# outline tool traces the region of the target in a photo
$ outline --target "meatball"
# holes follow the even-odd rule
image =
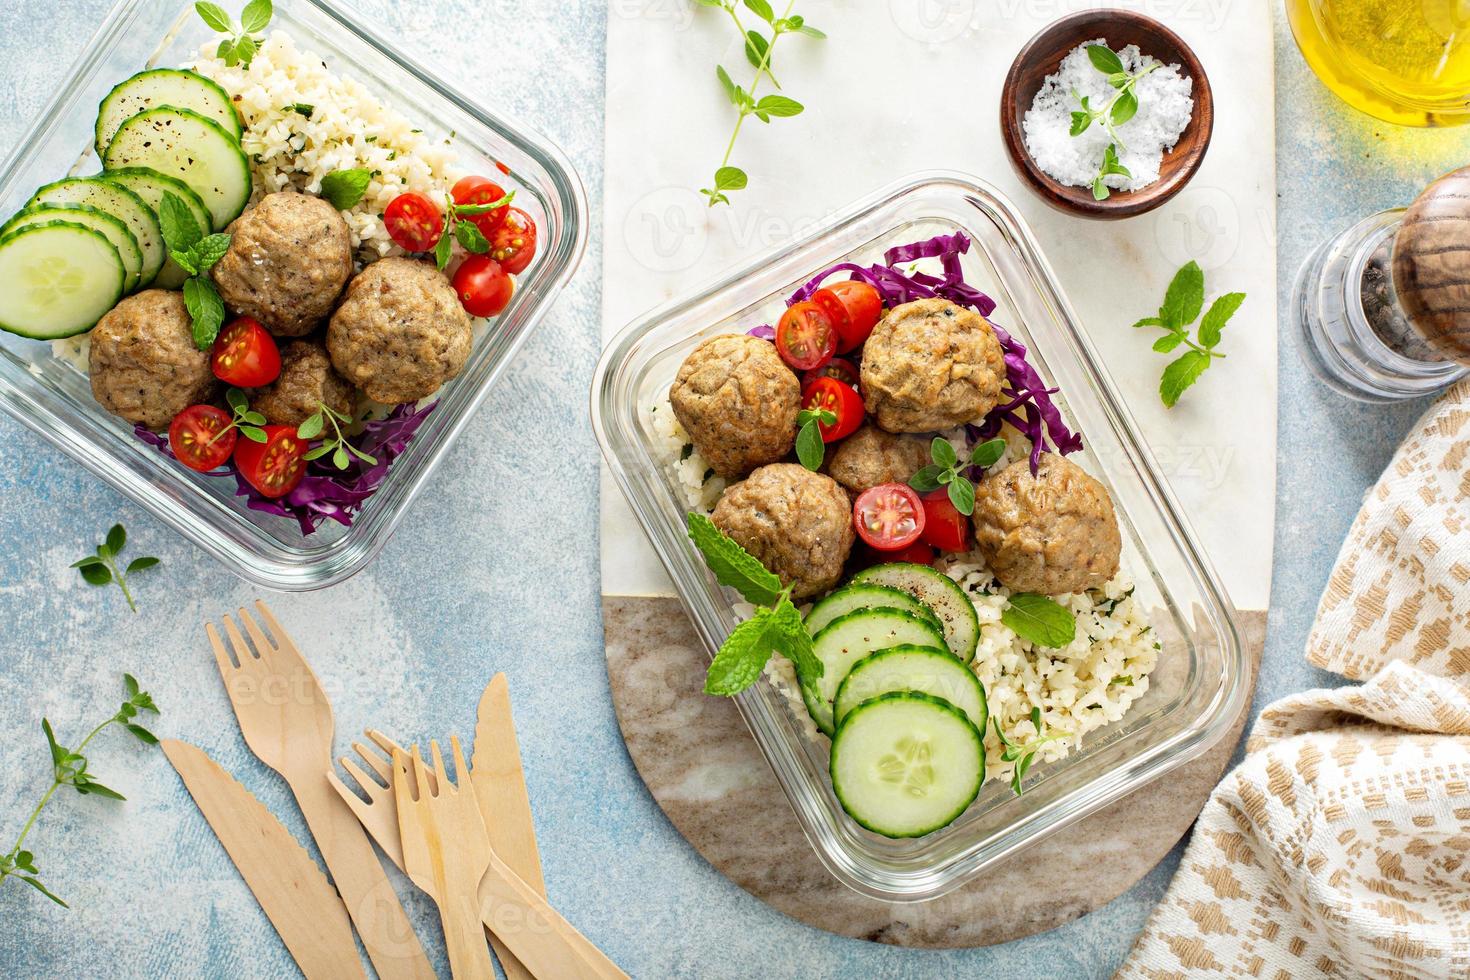
[[[888,483],[907,483],[916,472],[931,462],[931,439],[912,435],[896,435],[865,423],[856,433],[839,443],[830,459],[828,471],[831,476],[849,490],[859,493],[877,485]]]
[[[736,479],[757,467],[784,459],[793,449],[800,398],[800,383],[777,353],[772,343],[745,335],[720,335],[704,341],[683,361],[669,394],[675,415],[689,433],[696,449],[714,471],[727,479]]]
[[[892,432],[925,432],[951,428],[983,416],[1000,403],[1005,374],[1002,348],[989,323],[981,315],[937,297],[895,306],[878,324],[865,344],[861,369],[861,382],[866,407],[879,426]]]
[[[1026,458],[980,481],[973,515],[978,546],[1000,583],[1013,590],[1058,595],[1103,586],[1119,569],[1121,537],[1113,505],[1106,489],[1077,465],[1058,455],[1044,454],[1035,477]]]
[[[354,270],[349,229],[341,214],[325,200],[296,192],[271,193],[229,226],[230,247],[210,272],[226,306],[238,313],[255,318],[277,336],[294,337],[308,334],[328,315]]]
[[[712,521],[790,587],[795,598],[811,597],[834,587],[840,579],[855,538],[847,493],[831,478],[790,463],[779,463],[757,468],[747,479],[727,489],[712,514]]]
[[[199,350],[193,340],[191,320],[181,293],[152,288],[124,299],[101,319],[90,335],[89,373],[93,396],[105,409],[129,421],[155,430],[164,428],[182,410],[194,404],[211,402],[219,387],[211,369],[209,352]]]
[[[428,397],[461,371],[469,356],[472,340],[472,322],[446,277],[428,262],[390,256],[372,263],[352,281],[340,306],[330,319],[326,342],[333,365],[344,378],[362,388],[369,398],[387,404],[409,403]]]
[[[333,367],[324,345],[318,340],[292,340],[281,349],[281,371],[277,380],[265,387],[252,390],[249,397],[251,408],[263,414],[270,423],[297,426],[316,413],[322,403],[342,415],[351,417],[356,407],[356,391]]]

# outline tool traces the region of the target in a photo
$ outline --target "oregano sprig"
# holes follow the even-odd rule
[[[834,426],[837,422],[837,415],[829,409],[808,409],[804,408],[798,412],[797,423],[799,427],[795,445],[796,454],[800,463],[807,469],[815,472],[820,468],[825,456],[825,443],[821,431],[821,426]]]
[[[50,752],[52,768],[52,783],[28,818],[11,850],[0,857],[0,886],[7,878],[15,877],[62,907],[70,907],[40,880],[40,872],[33,852],[22,848],[44,808],[61,786],[70,786],[83,796],[93,795],[123,801],[124,796],[102,784],[90,773],[84,751],[96,736],[113,724],[123,727],[139,741],[147,745],[158,745],[158,738],[136,720],[141,712],[159,713],[150,694],[141,690],[135,677],[124,673],[126,698],[117,712],[90,732],[75,749],[69,749],[58,741],[48,719],[43,718],[42,727]]]
[[[457,204],[450,195],[446,195],[446,203],[444,224],[434,250],[437,267],[441,270],[446,268],[452,256],[453,243],[457,240],[465,250],[474,254],[486,254],[492,245],[475,223],[463,219],[480,216],[496,209],[508,207],[514,199],[516,191],[510,191],[496,201],[485,204]]]
[[[1135,72],[1128,72],[1119,55],[1105,45],[1092,43],[1085,49],[1091,63],[1100,72],[1106,75],[1109,84],[1116,90],[1112,98],[1100,107],[1093,107],[1089,98],[1074,92],[1081,109],[1072,112],[1070,132],[1073,137],[1081,136],[1095,123],[1102,125],[1111,139],[1091,186],[1094,198],[1099,201],[1107,199],[1111,192],[1105,181],[1106,177],[1114,175],[1132,177],[1131,172],[1119,162],[1118,147],[1127,148],[1115,129],[1130,120],[1137,114],[1139,104],[1136,89],[1138,80],[1161,66],[1162,62],[1152,61]]]
[[[147,556],[136,558],[124,568],[119,568],[118,561],[126,545],[127,535],[122,524],[114,524],[108,533],[103,543],[97,546],[94,553],[73,563],[70,567],[77,569],[84,580],[94,587],[104,587],[115,582],[121,590],[132,612],[137,613],[137,607],[128,585],[128,575],[156,567],[161,562],[157,557]]]
[[[362,451],[351,444],[342,431],[342,426],[351,424],[351,418],[337,411],[323,402],[319,402],[319,409],[297,427],[297,437],[308,442],[321,438],[321,444],[308,451],[303,458],[309,461],[331,454],[333,464],[339,470],[346,470],[353,455],[369,466],[376,464],[377,458]],[[329,425],[331,432],[326,434]]]
[[[700,189],[710,207],[730,201],[726,192],[744,189],[748,183],[748,175],[740,168],[729,163],[745,120],[752,116],[767,124],[772,118],[795,116],[805,110],[802,104],[784,95],[773,94],[757,97],[757,91],[763,79],[768,79],[775,88],[781,88],[772,70],[772,51],[782,35],[795,33],[816,39],[824,39],[826,35],[792,12],[796,0],[790,0],[783,14],[777,18],[768,0],[697,0],[701,5],[725,11],[743,39],[746,59],[754,67],[754,76],[747,88],[738,85],[722,65],[716,65],[717,78],[728,99],[738,112],[732,133],[710,187]],[[747,29],[737,12],[740,5],[755,14],[769,32],[769,38],[758,29]]]
[[[1203,270],[1192,260],[1177,272],[1167,289],[1164,300],[1156,316],[1141,318],[1132,327],[1156,326],[1167,332],[1153,343],[1153,351],[1170,354],[1182,345],[1188,349],[1165,367],[1160,384],[1160,398],[1167,408],[1174,407],[1185,390],[1195,383],[1215,359],[1227,357],[1216,350],[1221,341],[1224,327],[1246,299],[1244,292],[1226,293],[1216,298],[1199,323],[1195,338],[1191,339],[1189,327],[1200,315],[1204,305],[1205,286]]]
[[[232,68],[238,64],[248,70],[254,57],[264,42],[260,34],[268,26],[273,16],[273,0],[252,0],[242,9],[239,26],[235,24],[226,11],[216,4],[202,1],[195,3],[195,10],[208,26],[218,33],[229,35],[217,46],[216,55]]]
[[[929,493],[946,486],[950,502],[959,512],[967,516],[973,514],[975,502],[975,485],[965,474],[970,467],[988,468],[996,463],[1006,452],[1006,441],[999,437],[975,446],[967,460],[962,461],[951,443],[942,437],[935,437],[931,445],[931,464],[924,466],[910,478],[909,485],[918,493]]]
[[[998,718],[992,718],[994,729],[1003,746],[1001,760],[1014,763],[1010,786],[1017,797],[1023,794],[1022,782],[1032,763],[1038,750],[1046,743],[1069,737],[1070,733],[1058,731],[1042,737],[1043,728],[1040,707],[1033,707],[1030,717],[1036,737],[1027,743],[1018,743],[1010,739],[1001,729]]]

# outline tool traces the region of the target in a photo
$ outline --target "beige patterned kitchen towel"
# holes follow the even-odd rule
[[[1470,978],[1470,379],[1458,384],[1428,411],[1371,492],[1345,543],[1320,605],[1306,655],[1311,663],[1364,683],[1295,695],[1266,706],[1251,733],[1244,762],[1222,780],[1200,816],[1178,873],[1119,975],[1126,978],[1246,977],[1279,980],[1314,977]]]

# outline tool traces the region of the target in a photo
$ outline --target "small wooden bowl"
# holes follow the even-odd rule
[[[1164,204],[1186,185],[1201,165],[1213,131],[1213,102],[1208,78],[1197,57],[1178,35],[1151,17],[1123,10],[1111,9],[1079,12],[1062,18],[1043,30],[1022,48],[1009,70],[1002,91],[1000,109],[1001,131],[1012,163],[1019,176],[1050,205],[1063,212],[1099,219],[1118,219],[1142,214]],[[1026,150],[1022,122],[1045,78],[1059,70],[1062,59],[1080,44],[1103,37],[1114,50],[1135,43],[1143,53],[1167,65],[1178,64],[1183,74],[1192,79],[1193,117],[1172,150],[1163,156],[1159,180],[1137,191],[1115,191],[1104,201],[1095,200],[1089,187],[1064,186],[1041,170]]]

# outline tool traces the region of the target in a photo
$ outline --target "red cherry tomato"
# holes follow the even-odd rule
[[[806,371],[822,367],[830,360],[835,350],[837,334],[826,314],[813,302],[806,301],[795,304],[786,310],[778,322],[775,337],[776,347],[783,359],[795,370]]]
[[[858,535],[866,544],[880,551],[897,551],[905,548],[919,539],[925,528],[926,518],[922,502],[916,492],[905,484],[887,483],[868,489],[860,495],[854,505],[854,524]]]
[[[215,376],[233,386],[246,388],[266,386],[278,379],[281,369],[281,360],[275,340],[261,324],[249,317],[241,317],[229,324],[219,334],[212,348],[211,367]]]
[[[835,357],[822,366],[804,373],[801,380],[803,390],[816,380],[823,377],[830,377],[860,391],[860,377],[858,369],[848,360]]]
[[[897,552],[879,553],[884,561],[891,562],[900,562],[927,565],[932,565],[935,557],[934,549],[920,540]]]
[[[444,218],[437,205],[426,196],[415,192],[408,192],[398,196],[389,204],[384,213],[384,225],[393,241],[408,252],[425,252],[433,249],[441,236],[444,224]]]
[[[844,315],[833,316],[839,332],[838,353],[847,353],[861,346],[871,333],[881,316],[882,299],[875,287],[861,280],[848,280],[835,283],[817,291],[813,298],[826,309],[842,308]]]
[[[851,349],[845,343],[845,339],[852,331],[852,327],[847,309],[830,288],[816,290],[811,299],[827,316],[837,334],[837,352],[844,353]]]
[[[505,197],[505,191],[500,185],[484,177],[478,176],[468,176],[459,180],[451,190],[451,195],[456,205],[486,205],[495,203]],[[505,217],[509,207],[503,206],[481,214],[467,217],[463,219],[475,225],[487,239],[492,238]]]
[[[947,490],[940,490],[925,496],[922,501],[926,519],[922,541],[942,551],[961,553],[969,550],[970,531],[969,518],[957,510],[948,498]]]
[[[223,464],[229,457],[236,443],[238,433],[231,425],[230,416],[220,409],[209,405],[195,405],[182,410],[171,422],[168,432],[169,445],[174,455],[187,467],[202,472],[213,470]]]
[[[802,405],[804,409],[830,411],[836,416],[836,422],[830,425],[818,421],[818,427],[824,443],[832,443],[845,438],[857,430],[864,418],[864,405],[862,399],[852,387],[834,378],[825,377],[816,379],[802,391]]]
[[[280,497],[295,489],[305,474],[306,463],[303,457],[308,450],[308,442],[296,437],[296,426],[268,425],[263,427],[267,442],[259,443],[247,438],[238,440],[235,449],[235,461],[243,477],[265,497]]]
[[[507,273],[518,275],[529,265],[535,253],[537,242],[537,229],[534,221],[523,209],[508,207],[490,238],[491,247],[489,256],[498,261]]]
[[[503,269],[500,263],[486,255],[469,255],[454,274],[452,285],[465,310],[475,317],[487,317],[499,314],[508,304],[514,291],[514,281]]]

